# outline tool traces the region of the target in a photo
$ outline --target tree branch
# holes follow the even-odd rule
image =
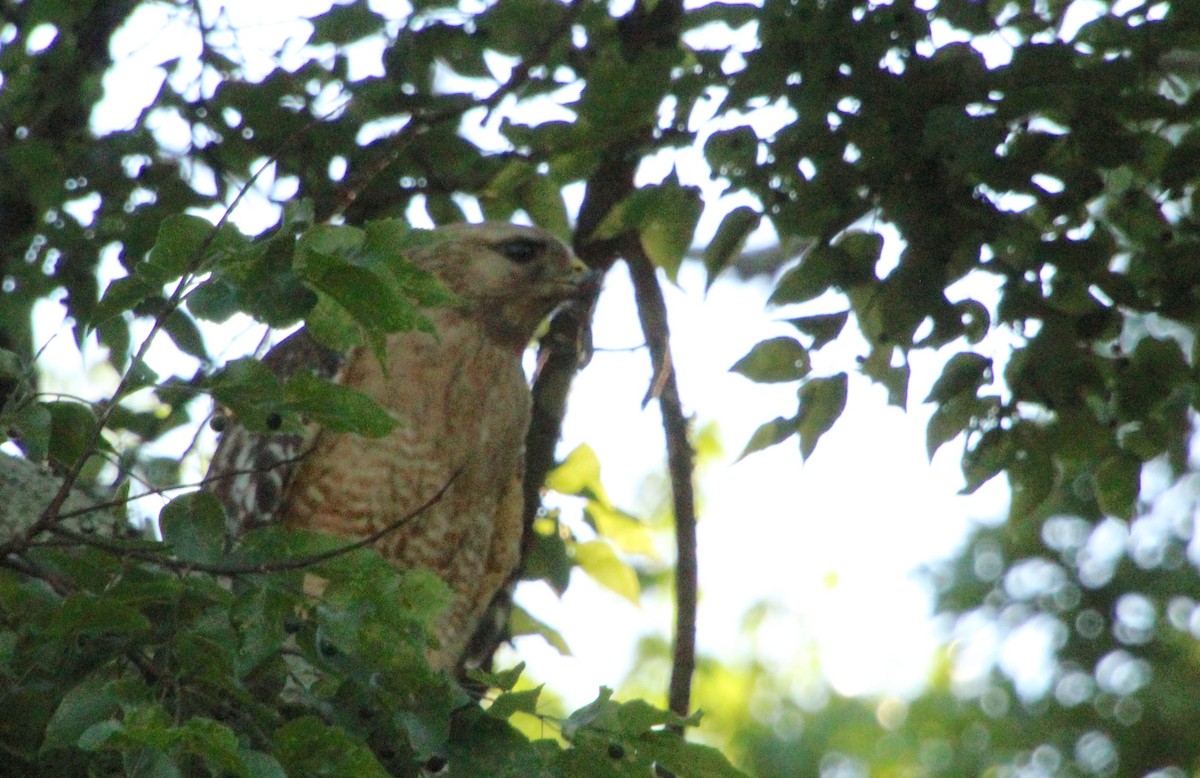
[[[89,535],[73,531],[59,525],[49,527],[49,532],[78,544],[92,547],[118,556],[138,559],[181,572],[197,572],[219,576],[231,576],[265,574],[303,569],[371,545],[388,534],[421,515],[441,500],[460,474],[461,469],[453,474],[439,490],[423,503],[411,511],[367,536],[323,552],[304,556],[246,565],[228,564],[212,564],[174,559],[157,552],[141,550],[111,539]]]
[[[637,240],[631,240],[624,254],[632,278],[640,321],[650,351],[654,375],[647,401],[654,395],[658,398],[663,422],[675,520],[677,555],[675,575],[676,617],[672,669],[668,693],[668,708],[682,718],[689,715],[692,676],[695,668],[695,643],[698,591],[698,566],[696,550],[696,512],[693,480],[694,454],[688,438],[688,424],[681,405],[669,342],[669,331],[665,302],[655,269]]]

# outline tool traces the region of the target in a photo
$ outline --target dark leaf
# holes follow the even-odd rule
[[[833,340],[842,332],[849,317],[849,311],[837,313],[816,315],[786,320],[803,333],[813,338],[813,343],[808,347],[812,350],[819,349]]]
[[[806,459],[811,455],[821,437],[830,429],[840,416],[846,405],[848,386],[848,377],[844,372],[833,376],[809,379],[799,390],[800,407],[796,422],[796,430],[800,437],[801,454]]]
[[[224,555],[226,526],[224,512],[217,497],[210,492],[198,491],[175,498],[161,512],[159,522],[164,542],[170,546],[174,555],[182,561],[209,564],[219,563]]]
[[[704,262],[708,275],[705,288],[710,287],[717,277],[731,262],[735,261],[742,249],[749,234],[756,229],[761,219],[761,214],[748,206],[740,206],[726,214],[704,253]]]

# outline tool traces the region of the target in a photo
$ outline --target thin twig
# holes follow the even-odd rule
[[[447,121],[460,119],[468,110],[483,106],[490,112],[504,97],[517,91],[528,81],[534,68],[540,65],[561,37],[569,33],[585,3],[581,0],[572,0],[562,17],[528,56],[514,67],[509,78],[487,97],[480,101],[464,101],[450,107],[425,112],[417,110],[410,113],[411,121],[397,132],[398,141],[357,176],[354,184],[346,189],[329,213],[320,215],[324,222],[343,215],[355,203],[362,192],[400,158],[411,139],[419,135],[422,129],[427,129]]]
[[[675,577],[676,601],[676,620],[672,669],[668,693],[668,706],[671,711],[684,718],[689,715],[691,686],[695,665],[695,642],[698,592],[698,567],[696,549],[696,512],[693,479],[694,453],[688,438],[688,426],[679,397],[675,371],[671,357],[665,301],[653,266],[637,240],[631,240],[624,254],[632,278],[640,321],[649,346],[654,374],[651,391],[658,397],[663,422],[675,519],[677,554]]]
[[[87,442],[74,463],[68,468],[57,491],[39,517],[26,531],[0,545],[0,559],[28,547],[36,536],[47,530],[60,519],[60,512],[89,458],[94,454],[111,415],[129,389],[135,367],[145,363],[145,358],[154,340],[165,325],[166,320],[181,304],[208,248],[261,175],[276,162],[283,150],[295,143],[310,129],[320,123],[326,117],[318,117],[295,132],[281,144],[280,149],[261,165],[239,190],[212,228],[183,271],[172,293],[153,320],[151,328],[119,380],[110,400],[103,404],[96,422],[89,433]],[[331,113],[345,106],[338,106]]]
[[[219,576],[231,576],[265,574],[289,571],[306,568],[371,545],[422,514],[440,501],[461,473],[460,467],[436,493],[418,507],[378,530],[360,539],[326,551],[305,556],[249,565],[222,565],[174,559],[156,552],[149,552],[127,546],[102,536],[93,536],[73,531],[59,525],[53,525],[47,530],[57,536],[119,556],[157,564],[178,572],[197,572]]]
[[[162,487],[149,487],[148,483],[139,479],[139,483],[148,487],[145,492],[119,499],[96,503],[76,509],[59,513],[59,519],[66,519],[112,508],[124,506],[137,500],[153,496],[161,496],[174,491],[199,488],[211,483],[222,481],[238,475],[256,475],[300,462],[308,454],[306,452],[296,456],[279,460],[266,469],[260,467],[227,470],[211,475],[207,475],[198,481]]]

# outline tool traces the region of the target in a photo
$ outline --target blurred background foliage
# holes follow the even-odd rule
[[[712,279],[726,272],[772,278],[772,303],[798,311],[795,335],[764,341],[734,368],[755,381],[797,385],[796,415],[764,420],[747,451],[783,443],[809,454],[845,408],[847,372],[858,371],[887,388],[891,404],[933,403],[927,446],[960,445],[968,492],[999,476],[1012,488],[1005,520],[978,529],[953,562],[928,571],[950,637],[925,690],[913,699],[840,699],[816,681],[802,645],[793,668],[700,658],[695,705],[708,711],[703,735],[754,775],[1189,775],[1199,770],[1200,584],[1192,541],[1198,496],[1192,435],[1200,388],[1194,342],[1200,319],[1200,226],[1195,212],[1200,161],[1200,7],[1193,2],[1068,0],[765,0],[761,4],[650,2],[361,3],[313,8],[300,35],[248,38],[233,8],[204,2],[6,0],[0,8],[0,348],[5,424],[29,456],[69,464],[83,445],[66,433],[95,419],[87,408],[38,397],[31,312],[47,299],[64,305],[81,343],[94,336],[118,371],[127,369],[143,323],[169,303],[151,283],[124,308],[99,305],[107,280],[138,276],[166,218],[192,212],[216,220],[268,161],[270,171],[249,188],[260,202],[310,201],[313,220],[354,223],[421,212],[440,224],[479,210],[490,219],[526,218],[564,236],[597,268],[640,252],[672,279],[683,261],[703,261]],[[179,462],[144,446],[203,417],[195,383],[161,382],[155,403],[123,404],[108,416],[106,467],[89,471],[117,488],[131,477],[154,488],[180,482]],[[292,304],[303,283],[284,269],[245,279],[202,311],[178,308],[163,319],[164,333],[205,372],[218,365],[195,321],[221,303],[282,326],[306,313]],[[641,554],[648,529],[618,512],[589,480],[566,469],[555,488],[585,496],[608,547]],[[1034,633],[1051,659],[1034,680],[1001,662],[962,673],[967,646]],[[573,560],[616,591],[670,585],[662,566],[644,566],[637,582],[612,552],[592,551]],[[128,30],[151,26],[178,41],[146,80],[122,68]],[[699,147],[711,176],[751,205],[702,198],[674,152]],[[669,647],[648,639],[625,692],[655,699]],[[937,349],[946,367],[927,398],[909,397],[910,353]],[[861,335],[868,353],[815,373],[810,354]],[[667,154],[678,166],[659,181],[633,185],[638,168]],[[701,216],[721,224],[707,246],[693,245]],[[127,105],[115,124],[96,108],[105,99]],[[747,615],[747,634],[772,606]],[[562,192],[583,185],[578,209]],[[253,236],[273,225],[241,225]]]

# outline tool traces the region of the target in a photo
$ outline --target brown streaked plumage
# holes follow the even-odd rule
[[[520,359],[537,326],[558,304],[587,292],[593,278],[563,243],[539,229],[500,223],[442,227],[443,240],[409,254],[409,260],[437,275],[466,305],[425,311],[438,333],[404,332],[387,336],[384,367],[370,348],[360,346],[344,354],[324,349],[302,329],[274,347],[263,361],[282,377],[305,368],[366,393],[399,418],[401,426],[380,440],[311,429],[307,435],[253,433],[233,422],[223,433],[209,469],[210,489],[223,501],[235,532],[278,519],[293,528],[318,530],[355,540],[393,524],[446,488],[442,497],[423,513],[382,537],[377,544],[383,555],[402,566],[430,568],[446,581],[454,596],[436,631],[440,647],[429,656],[435,666],[452,671],[487,661],[495,643],[475,635],[495,629],[493,601],[503,606],[519,563],[523,530],[521,476],[531,397]],[[468,645],[489,655],[468,656]]]

